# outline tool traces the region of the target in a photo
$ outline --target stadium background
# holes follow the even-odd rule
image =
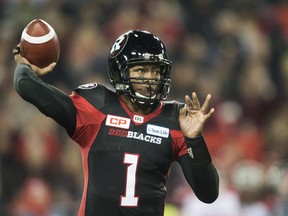
[[[286,160],[288,154],[288,5],[285,0],[115,0],[57,0],[1,0],[0,5],[0,161],[0,215],[67,216],[76,215],[81,197],[83,177],[80,153],[76,144],[69,140],[64,130],[38,112],[34,107],[21,99],[13,89],[13,72],[15,67],[12,50],[19,41],[24,26],[35,18],[43,18],[55,28],[61,43],[61,56],[55,71],[43,79],[68,93],[77,86],[84,83],[95,81],[108,84],[106,59],[110,46],[117,36],[128,30],[137,28],[149,30],[159,36],[167,46],[169,56],[173,60],[172,91],[169,98],[183,101],[183,95],[196,91],[202,101],[207,93],[211,93],[216,113],[206,126],[205,134],[214,162],[221,176],[220,196],[214,204],[210,205],[199,203],[186,183],[178,166],[173,164],[167,185],[168,191],[166,216],[269,216],[288,216],[288,164]]]

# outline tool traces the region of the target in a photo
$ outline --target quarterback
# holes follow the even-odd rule
[[[14,57],[17,64],[14,76],[14,85],[16,90],[23,99],[33,104],[45,115],[50,117],[66,129],[67,133],[79,146],[82,156],[84,175],[84,186],[81,204],[79,210],[79,216],[163,216],[166,193],[165,185],[171,163],[178,162],[182,168],[185,177],[198,199],[206,203],[212,203],[218,198],[219,182],[218,174],[214,166],[202,133],[206,121],[212,116],[214,109],[208,108],[212,96],[208,94],[202,106],[195,92],[188,96],[184,96],[185,103],[165,100],[170,92],[170,75],[172,62],[168,58],[166,49],[162,41],[155,35],[147,31],[131,30],[120,36],[112,46],[108,58],[108,76],[114,89],[110,89],[102,84],[94,82],[79,86],[68,95],[53,86],[42,81],[41,76],[52,71],[55,66],[55,62],[43,69],[31,64],[22,56],[17,46],[13,51]]]

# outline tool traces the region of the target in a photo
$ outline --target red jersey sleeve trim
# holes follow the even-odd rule
[[[92,144],[100,128],[101,123],[105,118],[107,116],[98,110],[93,106],[84,98],[75,92],[73,92],[70,96],[76,108],[76,128],[74,134],[70,137],[82,147],[88,146]]]
[[[89,176],[88,167],[88,157],[89,151],[99,131],[101,124],[105,118],[107,116],[101,112],[96,108],[90,104],[87,100],[75,92],[73,92],[70,96],[76,108],[76,128],[74,134],[70,137],[81,146],[82,159],[83,163],[84,175],[84,186],[82,198],[79,210],[79,216],[84,216],[85,214],[88,183]]]
[[[170,130],[170,134],[172,139],[173,151],[173,159],[175,160],[179,157],[183,155],[188,153],[187,151],[187,147],[184,136],[181,130]]]

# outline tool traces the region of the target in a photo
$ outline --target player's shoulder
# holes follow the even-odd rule
[[[100,84],[96,82],[90,82],[92,83],[88,83],[80,85],[73,90],[77,92],[82,92],[86,91],[84,92],[95,91],[113,91],[106,86],[102,84]]]
[[[164,124],[172,130],[180,130],[179,121],[178,122],[179,110],[185,105],[175,100],[170,100],[172,101],[163,101],[163,107],[159,117],[161,117],[161,120],[164,120],[163,123]]]
[[[171,100],[169,101],[165,101],[163,102],[164,106],[164,107],[163,111],[166,112],[170,113],[171,112],[177,112],[178,114],[180,107],[181,109],[184,105],[184,103],[182,103],[176,100]]]
[[[111,89],[106,86],[102,84],[96,83],[98,82],[92,82],[94,83],[89,83],[83,84],[74,89],[75,92],[81,95],[87,95],[85,96],[91,95],[95,96],[100,95],[98,96],[105,94],[114,94],[115,92],[111,90]]]
[[[81,85],[74,89],[74,93],[75,92],[82,97],[83,97],[89,102],[96,107],[101,107],[103,106],[105,102],[110,101],[106,99],[117,97],[115,91],[112,90],[106,86],[105,85],[94,82],[95,83],[89,83]]]

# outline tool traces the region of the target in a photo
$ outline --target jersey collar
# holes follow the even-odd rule
[[[125,102],[121,99],[120,95],[118,95],[118,99],[121,105],[125,111],[129,116],[135,125],[140,125],[159,115],[163,109],[164,104],[163,101],[160,101],[159,105],[157,106],[155,110],[150,113],[146,115],[135,113],[130,110]]]

